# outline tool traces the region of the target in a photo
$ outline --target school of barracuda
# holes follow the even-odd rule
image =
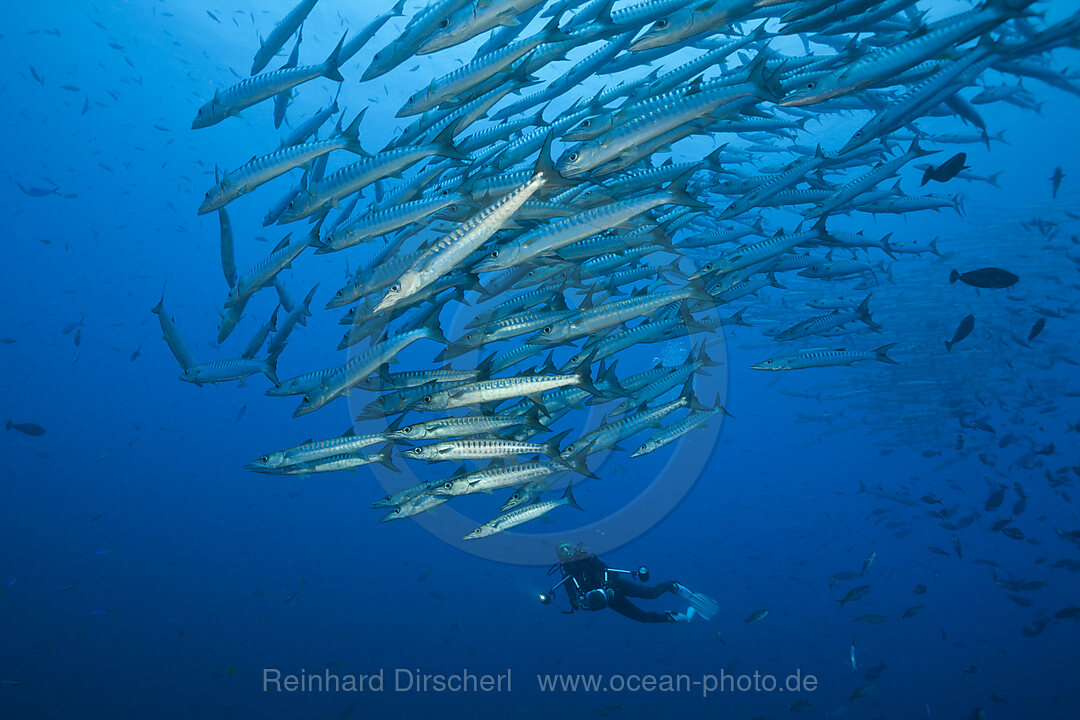
[[[923,340],[890,336],[890,321],[911,307],[898,307],[905,261],[957,251],[941,241],[834,229],[835,218],[962,208],[960,196],[904,192],[895,178],[924,157],[923,181],[996,180],[968,172],[962,157],[935,156],[950,145],[999,140],[980,113],[980,106],[1002,102],[1037,111],[1035,97],[1020,85],[986,83],[985,76],[1040,80],[1080,96],[1080,88],[1051,64],[1054,49],[1079,44],[1080,12],[1053,24],[1040,18],[1034,0],[991,0],[949,16],[933,15],[923,0],[644,0],[440,0],[404,17],[404,0],[372,19],[357,4],[355,22],[320,65],[299,64],[303,27],[318,0],[303,0],[260,41],[248,79],[218,90],[199,110],[192,127],[210,127],[266,100],[279,128],[295,88],[307,83],[367,84],[420,55],[443,53],[450,72],[421,80],[401,109],[397,139],[375,154],[363,146],[365,109],[328,106],[311,117],[293,118],[281,146],[221,174],[197,210],[220,217],[222,266],[229,286],[217,337],[223,344],[258,291],[276,292],[280,303],[237,358],[198,363],[162,302],[154,310],[186,382],[216,384],[263,372],[274,384],[267,394],[298,398],[297,417],[363,391],[372,397],[358,421],[395,417],[389,428],[306,443],[262,456],[247,467],[264,473],[311,474],[378,463],[394,468],[393,453],[415,462],[491,460],[487,467],[450,473],[375,501],[390,521],[426,512],[457,496],[504,490],[511,494],[500,515],[466,536],[470,539],[506,531],[574,501],[573,479],[595,478],[588,457],[644,432],[632,456],[655,452],[728,412],[694,394],[694,378],[716,364],[706,350],[725,324],[760,326],[772,351],[753,368],[772,371],[849,365],[879,391],[866,409],[907,440],[917,431],[910,400],[931,385],[947,394],[949,376],[924,377],[926,359],[899,364],[888,353]],[[362,268],[324,303],[343,312],[345,363],[278,380],[277,362],[296,327],[306,325],[319,286],[297,302],[279,276],[306,253],[337,253]],[[265,222],[293,230],[269,256],[244,273],[236,268],[227,205],[288,172],[297,184],[283,197],[259,197],[270,208]],[[694,346],[684,361],[621,377],[614,371],[620,352],[688,337]],[[973,399],[958,397],[921,423],[986,432]],[[1001,293],[1025,275],[972,265],[953,272],[951,280]],[[563,415],[610,402],[613,418],[590,430],[550,430]],[[392,372],[389,364],[414,342],[431,354],[429,368]],[[855,131],[812,134],[806,126],[853,114],[861,120]],[[953,119],[957,133],[929,135],[917,123],[927,117]],[[713,151],[691,157],[671,149],[685,139],[713,141]],[[460,337],[445,338],[442,328],[451,311],[471,317]],[[266,71],[294,36],[295,43],[281,68]],[[344,65],[359,54],[367,68],[351,77]],[[475,353],[484,360],[455,368],[446,362]],[[843,394],[831,385],[803,395]],[[482,41],[471,59],[459,52]]]

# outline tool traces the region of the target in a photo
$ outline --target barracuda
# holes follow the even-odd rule
[[[474,472],[456,475],[432,487],[431,493],[435,496],[449,498],[478,493],[490,493],[496,490],[519,486],[525,483],[556,476],[567,471],[566,467],[557,462],[532,462],[493,466]]]
[[[410,409],[426,411],[442,410],[479,405],[496,405],[508,399],[527,397],[544,411],[542,395],[549,391],[571,386],[580,388],[594,395],[602,394],[593,384],[587,372],[587,364],[581,364],[575,373],[544,375],[521,375],[512,377],[491,379],[468,384],[452,389],[428,393],[410,405]]]
[[[301,26],[314,7],[318,0],[301,0],[298,4],[279,22],[265,39],[260,38],[260,46],[254,58],[250,74],[254,76],[267,66],[272,58],[277,54],[288,40]]]
[[[321,242],[314,253],[321,254],[343,250],[378,236],[387,234],[395,230],[421,221],[440,210],[456,203],[472,206],[468,197],[459,193],[450,194],[403,203],[380,210],[374,210],[348,223],[337,228]]]
[[[944,19],[915,37],[859,59],[840,70],[811,81],[782,100],[780,106],[805,106],[857,91],[888,77],[902,73],[956,45],[985,34],[1021,11],[1011,6],[1009,0],[990,0],[982,7]],[[1023,5],[1029,5],[1035,0],[1023,0]]]
[[[539,421],[538,410],[534,407],[526,415],[480,415],[442,418],[410,424],[388,433],[387,438],[397,441],[402,440],[412,442],[444,438],[490,434],[504,429],[521,426],[528,426],[541,431],[547,431],[548,427]]]
[[[665,428],[646,440],[641,446],[631,453],[629,457],[638,457],[658,450],[693,430],[704,426],[712,419],[718,415],[727,414],[717,398],[717,405],[716,409],[695,412]]]
[[[344,80],[338,69],[340,51],[344,41],[344,36],[325,62],[319,65],[304,66],[295,68],[285,68],[248,78],[225,90],[216,92],[212,100],[199,108],[191,129],[199,129],[211,126],[239,113],[246,108],[273,97],[320,76],[339,82]]]
[[[402,332],[374,345],[366,351],[356,356],[325,380],[323,384],[306,394],[301,403],[294,413],[294,417],[304,415],[324,406],[336,398],[345,394],[365,378],[396,357],[398,353],[412,343],[422,339],[430,339],[442,342],[444,338],[438,324],[438,315],[433,313],[428,316],[420,327]]]
[[[443,76],[432,80],[426,89],[409,97],[405,104],[398,112],[396,117],[404,117],[420,113],[444,103],[453,101],[482,82],[504,70],[542,44],[554,42],[564,38],[558,27],[560,18],[552,19],[544,29],[536,35],[526,39],[513,42],[504,47],[482,56]]]
[[[873,321],[869,308],[870,295],[867,295],[854,311],[842,312],[838,309],[828,314],[811,318],[790,327],[776,334],[776,340],[792,340],[823,333],[853,321],[861,321],[873,330],[881,330],[880,326]]]
[[[693,37],[716,31],[725,26],[738,21],[755,9],[755,0],[707,0],[691,6],[684,5],[670,15],[659,19],[637,39],[629,49],[634,52],[671,45]]]
[[[525,263],[539,256],[552,254],[564,247],[616,226],[623,225],[633,218],[661,205],[676,204],[692,207],[710,207],[691,198],[686,192],[686,185],[693,171],[689,171],[682,178],[675,181],[665,190],[642,197],[609,204],[558,220],[518,238],[511,243],[499,247],[473,269],[480,273],[503,269]]]
[[[372,445],[388,442],[389,432],[360,435],[356,435],[351,433],[347,435],[315,442],[308,442],[292,448],[267,454],[245,465],[246,468],[259,472],[273,473],[292,465],[331,458],[340,455],[350,455]]]
[[[865,360],[876,360],[884,363],[895,364],[900,364],[888,356],[887,352],[897,344],[891,343],[870,351],[832,350],[817,350],[791,355],[777,356],[753,365],[751,369],[759,370],[776,371],[823,367],[846,366]]]
[[[278,220],[279,224],[294,222],[310,216],[327,207],[336,206],[339,201],[359,191],[378,180],[398,173],[424,159],[435,155],[457,159],[464,157],[453,148],[448,128],[444,134],[427,144],[383,151],[371,157],[341,168],[319,182],[313,182],[293,200]]]
[[[225,302],[225,309],[234,308],[244,305],[255,292],[264,287],[271,285],[279,272],[290,265],[313,240],[317,235],[317,229],[312,235],[288,244],[283,240],[281,246],[243,275],[239,277],[235,285],[231,287]]]
[[[473,1],[440,20],[438,29],[427,38],[416,51],[417,56],[427,54],[460,44],[488,30],[502,26],[514,26],[519,24],[517,18],[546,0],[473,0]]]
[[[550,137],[542,148],[531,178],[526,182],[482,210],[452,232],[431,244],[415,262],[388,288],[387,292],[375,308],[375,312],[394,307],[456,267],[498,231],[530,197],[550,182],[558,182],[559,176],[550,165],[549,154]]]
[[[297,168],[309,168],[312,161],[335,150],[343,149],[362,156],[369,155],[361,146],[358,138],[359,126],[366,111],[366,107],[343,132],[326,140],[294,145],[284,145],[275,152],[259,157],[253,157],[249,162],[233,171],[224,174],[219,182],[206,193],[198,211],[199,216],[220,208],[230,202],[281,175]]]
[[[682,289],[623,299],[607,303],[581,311],[566,319],[545,327],[529,341],[539,344],[549,344],[564,343],[621,324],[638,316],[649,315],[667,305],[692,298],[711,302],[712,298],[700,281],[694,281],[691,285]]]
[[[465,535],[462,539],[467,540],[479,539],[500,533],[536,519],[561,506],[569,505],[579,510],[583,509],[577,503],[572,494],[572,482],[566,488],[563,495],[559,499],[535,502],[529,505],[517,508],[503,514]]]

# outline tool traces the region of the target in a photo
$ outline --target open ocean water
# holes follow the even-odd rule
[[[1075,718],[1080,713],[1080,3],[1070,0],[68,0],[0,9],[4,137],[0,208],[7,222],[0,269],[0,718]],[[595,555],[648,585],[676,581],[720,605],[685,622],[635,622],[610,608],[570,611],[555,549],[561,542]],[[408,440],[443,416],[497,419],[505,425]],[[631,601],[665,620],[686,620],[688,600],[678,593]],[[543,485],[474,483],[532,462]],[[306,446],[303,459],[273,453],[324,440],[350,444],[340,453]],[[447,28],[462,30],[459,44],[416,54]],[[246,84],[262,41],[265,64]]]

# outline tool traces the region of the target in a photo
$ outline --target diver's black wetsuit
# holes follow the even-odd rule
[[[628,579],[621,573],[607,573],[608,586],[614,591],[614,597],[608,601],[606,606],[635,621],[646,623],[675,622],[673,614],[669,612],[662,613],[645,611],[627,600],[628,597],[647,599],[655,599],[668,592],[673,592],[675,582],[666,582],[650,587]],[[583,553],[570,560],[562,563],[564,575],[572,576],[583,593],[604,587],[605,573],[607,566],[595,555]],[[580,607],[576,589],[569,580],[565,585],[571,607]]]

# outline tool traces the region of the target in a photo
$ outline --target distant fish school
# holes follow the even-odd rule
[[[856,212],[893,215],[962,207],[959,195],[905,194],[895,179],[913,160],[933,154],[928,145],[996,140],[979,108],[998,101],[1036,110],[1026,92],[963,94],[987,72],[1018,78],[1046,76],[1039,59],[1076,42],[1080,13],[1052,25],[1028,10],[1034,0],[991,0],[949,17],[928,16],[917,0],[648,0],[444,0],[429,3],[400,26],[404,1],[345,34],[318,65],[299,64],[302,28],[318,0],[303,0],[260,40],[248,79],[217,90],[197,112],[192,127],[209,128],[261,103],[273,102],[275,124],[282,124],[295,88],[323,79],[342,84],[350,59],[362,52],[370,63],[354,82],[371,83],[418,55],[441,54],[450,72],[421,80],[400,110],[397,138],[374,154],[362,144],[365,109],[331,104],[306,118],[293,118],[282,147],[254,149],[252,161],[221,174],[198,210],[220,218],[222,268],[228,287],[217,341],[225,343],[260,290],[276,296],[277,306],[237,357],[197,361],[162,299],[154,309],[185,382],[228,383],[261,372],[274,384],[268,395],[299,397],[298,417],[360,392],[374,396],[360,418],[395,417],[385,431],[313,441],[264,455],[247,466],[258,473],[307,474],[405,460],[491,460],[487,468],[455,471],[376,501],[388,521],[415,516],[461,495],[507,489],[503,513],[465,536],[469,540],[503,532],[576,502],[570,484],[597,477],[588,459],[646,431],[633,456],[655,452],[728,412],[719,402],[701,402],[693,383],[712,363],[705,350],[725,324],[746,324],[742,314],[760,292],[785,292],[785,277],[796,275],[820,290],[820,299],[805,301],[814,316],[778,317],[772,340],[785,348],[751,367],[773,371],[897,362],[888,352],[904,350],[872,316],[873,290],[890,263],[938,249],[935,241],[835,231],[831,218]],[[326,309],[344,308],[342,349],[356,347],[348,360],[280,380],[277,366],[297,327],[306,325],[317,288],[298,301],[280,275],[310,249],[360,267],[346,285],[325,299]],[[267,220],[292,230],[271,254],[246,272],[236,269],[229,205],[282,175],[296,183],[284,197],[262,196]],[[694,349],[683,364],[660,364],[640,374],[616,372],[616,363],[641,346],[688,338]],[[948,280],[983,289],[1005,289],[1021,280],[1007,269],[954,270]],[[853,110],[866,120],[848,136],[814,141],[804,126]],[[617,404],[624,414],[592,428],[552,429],[559,420],[592,405]],[[963,153],[924,169],[923,181],[947,182],[970,171]],[[926,115],[946,115],[976,131],[934,136],[912,129]],[[391,372],[390,363],[414,342],[433,357],[429,368]],[[443,335],[443,311],[450,306],[473,317],[466,332],[452,340]],[[768,226],[776,207],[801,215],[804,222],[782,227]],[[716,149],[687,158],[688,150],[711,138]],[[474,351],[480,356],[459,367],[439,364]],[[296,41],[285,64],[269,70],[292,37]],[[973,319],[961,324],[947,349],[971,332]],[[1066,176],[1059,167],[1051,178],[1054,197]],[[480,44],[470,59],[461,46],[476,37]]]

